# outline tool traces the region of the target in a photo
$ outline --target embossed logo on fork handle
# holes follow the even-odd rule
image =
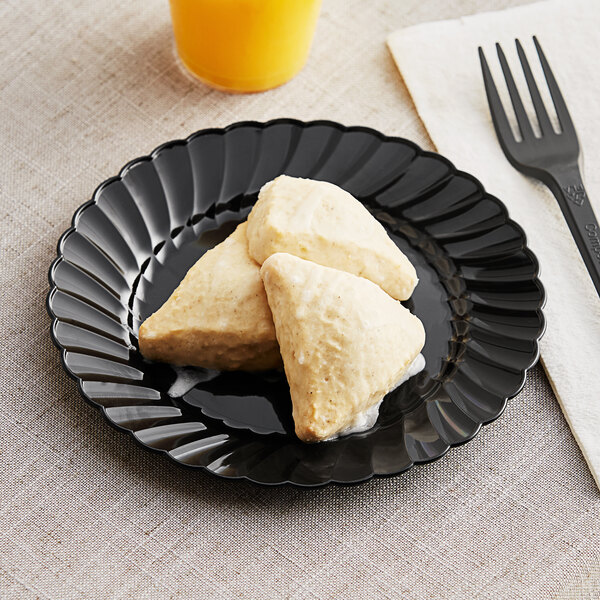
[[[566,198],[574,204],[580,207],[584,205],[584,203],[589,202],[583,184],[576,184],[572,185],[563,186],[562,189]],[[596,260],[600,262],[600,228],[596,223],[592,222],[593,223],[586,223],[584,227],[587,234],[587,241]]]
[[[584,203],[589,202],[583,184],[573,184],[571,185],[561,186],[566,199],[570,201],[577,206],[582,207]],[[584,224],[584,228],[587,233],[587,241],[596,260],[600,262],[600,228],[597,223],[592,222]]]
[[[547,171],[548,177],[541,178],[550,188],[557,199],[563,214],[596,289],[600,296],[600,226],[586,192],[578,165],[572,164],[566,167],[557,168]]]
[[[569,185],[562,188],[566,198],[578,206],[582,206],[586,200],[586,194],[584,186],[581,183],[576,185]]]

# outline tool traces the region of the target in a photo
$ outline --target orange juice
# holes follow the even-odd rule
[[[254,92],[273,88],[289,80],[303,67],[308,55],[320,7],[321,0],[170,0],[173,27],[178,54],[188,70],[209,85],[229,91]]]

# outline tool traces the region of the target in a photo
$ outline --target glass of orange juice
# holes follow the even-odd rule
[[[256,92],[266,90],[285,83],[298,73],[306,62],[322,0],[170,0],[170,4],[176,45],[179,56],[186,68],[205,83],[222,90],[240,92]]]

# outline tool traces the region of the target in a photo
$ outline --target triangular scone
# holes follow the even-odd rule
[[[421,321],[376,285],[368,280],[283,253],[275,253],[264,262],[261,272],[273,318],[291,394],[296,434],[304,441],[324,440],[352,425],[363,411],[379,403],[385,394],[395,387],[424,346],[425,334]]]
[[[415,268],[389,237],[383,227],[360,202],[347,192],[330,183],[281,175],[261,188],[258,200],[248,218],[248,239],[250,255],[261,264],[273,253],[286,252],[322,265],[342,270],[371,280],[396,299],[404,300],[410,297],[418,281]]]
[[[250,256],[247,248],[246,223],[242,223],[226,240],[204,254],[188,272],[181,283],[162,307],[142,324],[139,331],[140,350],[146,358],[178,365],[188,365],[227,370],[266,370],[282,365],[271,314],[260,275],[260,267]]]

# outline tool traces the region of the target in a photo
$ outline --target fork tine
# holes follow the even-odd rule
[[[547,135],[553,132],[553,128],[549,117],[533,75],[527,58],[519,40],[517,38],[515,41],[519,58],[522,66],[525,77],[536,113],[542,135]]]
[[[478,50],[482,71],[486,93],[494,126],[501,146],[506,147],[514,147],[516,143],[514,136],[505,112],[491,73],[482,48],[480,46]]]
[[[513,105],[519,128],[523,139],[530,139],[534,137],[533,131],[528,117],[525,110],[513,77],[509,67],[504,53],[500,45],[497,42],[496,47],[499,59],[507,85],[512,104]]]
[[[544,53],[535,35],[533,39],[547,82],[562,130],[564,132],[575,134],[575,129],[568,110],[559,87],[555,79],[551,69],[547,61]]]

